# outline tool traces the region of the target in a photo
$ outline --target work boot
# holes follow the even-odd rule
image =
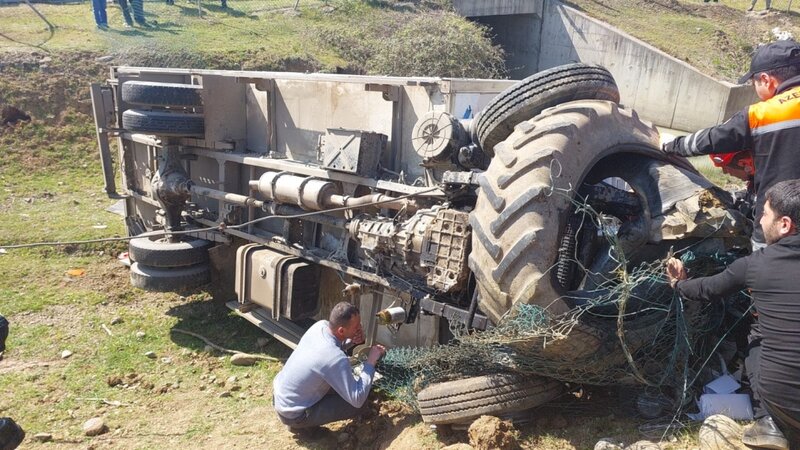
[[[761,448],[779,450],[789,450],[789,444],[787,439],[774,422],[771,416],[766,416],[759,419],[745,430],[742,438],[742,442],[747,445]]]

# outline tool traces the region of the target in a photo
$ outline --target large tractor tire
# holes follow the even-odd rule
[[[468,423],[483,415],[503,415],[539,406],[561,395],[564,390],[563,384],[551,379],[531,375],[503,374],[494,374],[434,384],[417,393],[418,407],[424,422],[434,424]]]
[[[209,261],[208,249],[213,245],[212,241],[185,236],[177,242],[170,242],[161,231],[145,233],[130,241],[129,246],[129,256],[131,260],[145,266],[167,268],[189,266]]]
[[[475,121],[474,138],[486,154],[491,157],[495,154],[494,147],[509,136],[517,124],[534,117],[547,108],[575,100],[605,100],[618,103],[621,98],[613,76],[604,67],[576,63],[556,67],[532,75],[500,93],[481,111]]]
[[[571,210],[573,196],[587,174],[600,159],[615,153],[639,153],[658,157],[658,133],[654,127],[641,121],[635,113],[624,109],[609,101],[576,101],[557,106],[528,121],[520,123],[509,137],[495,147],[496,154],[485,173],[480,177],[480,190],[475,209],[470,216],[473,235],[469,265],[475,276],[479,291],[480,308],[495,323],[517,302],[540,305],[552,314],[559,314],[571,309],[561,297],[562,292],[550,270],[558,260],[560,240]],[[599,338],[586,335],[588,339],[596,343]]]

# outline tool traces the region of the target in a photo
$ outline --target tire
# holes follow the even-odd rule
[[[162,231],[147,233],[129,241],[129,256],[131,260],[145,266],[165,268],[184,267],[209,262],[208,250],[212,245],[212,241],[185,236],[180,242],[170,242],[164,239]]]
[[[204,134],[204,118],[202,114],[192,114],[172,112],[149,111],[143,110],[130,109],[123,112],[122,119],[122,124],[124,129],[132,132],[143,133],[166,136],[185,136],[202,137]]]
[[[122,84],[121,95],[123,102],[136,105],[172,107],[197,107],[202,106],[202,100],[200,94],[202,87],[196,85],[172,83],[165,83],[138,81],[128,81]]]
[[[206,263],[180,268],[158,268],[140,265],[139,263],[132,263],[130,270],[130,279],[133,286],[144,290],[160,292],[182,291],[197,287],[210,282],[210,265]]]
[[[482,415],[501,415],[535,407],[554,399],[563,392],[563,385],[552,379],[530,375],[500,374],[489,375],[434,384],[417,393],[418,407],[424,422],[434,424],[468,423]]]
[[[561,296],[560,288],[550,270],[557,260],[561,234],[570,213],[573,192],[565,190],[580,186],[588,171],[603,157],[617,153],[640,153],[662,158],[658,148],[658,133],[655,128],[639,120],[636,114],[608,101],[575,101],[549,109],[530,121],[520,123],[513,134],[495,147],[497,151],[486,172],[479,177],[480,187],[476,207],[470,215],[472,230],[472,250],[468,263],[477,280],[480,309],[495,323],[516,303],[538,304],[555,316],[570,309]]]
[[[578,100],[604,100],[618,103],[620,98],[619,91],[612,75],[603,67],[577,63],[557,67],[534,74],[497,95],[478,115],[474,130],[474,139],[488,156],[495,156],[494,146],[504,140],[512,133],[515,126],[521,122],[535,117],[543,110],[566,102]]]

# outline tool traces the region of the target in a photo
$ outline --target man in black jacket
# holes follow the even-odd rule
[[[688,300],[713,301],[747,288],[751,290],[755,307],[758,313],[762,336],[759,377],[755,388],[759,394],[763,405],[771,416],[763,417],[745,431],[742,441],[748,445],[773,449],[788,449],[790,442],[794,449],[800,444],[800,235],[797,228],[800,223],[800,180],[785,180],[777,183],[766,192],[763,213],[760,220],[767,246],[746,257],[736,260],[721,273],[713,276],[689,280],[680,259],[671,258],[667,264],[667,275],[671,285],[680,296]]]

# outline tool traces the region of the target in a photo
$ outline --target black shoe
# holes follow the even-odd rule
[[[322,439],[327,436],[329,430],[320,426],[316,426],[312,427],[296,428],[289,427],[290,432],[292,433],[295,438],[300,440],[315,441]]]
[[[742,438],[742,442],[747,445],[762,448],[778,450],[789,450],[788,441],[774,422],[771,416],[766,416],[759,419],[745,430]]]

